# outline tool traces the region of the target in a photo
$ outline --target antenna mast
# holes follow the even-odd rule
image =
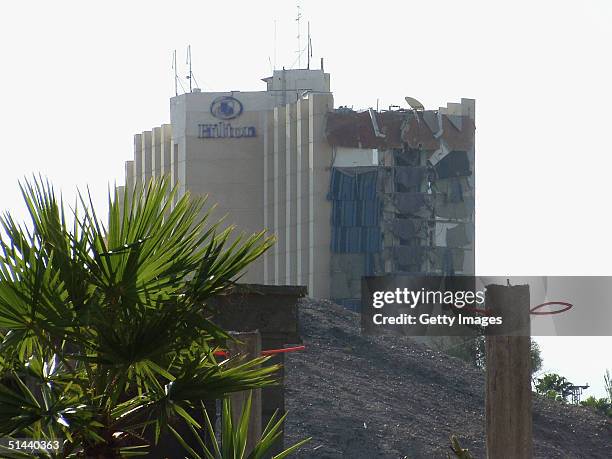
[[[175,96],[178,96],[178,84],[177,63],[177,55],[176,48],[173,53],[172,69],[174,70],[174,80],[175,92]]]
[[[274,23],[274,53],[273,70],[276,70],[277,56],[277,21],[275,18]]]
[[[312,55],[312,47],[310,29],[310,21],[308,21],[308,25],[307,29],[308,31],[308,35],[307,40],[308,38],[307,47],[307,69],[310,69],[310,59]]]
[[[297,25],[297,43],[298,47],[297,51],[298,55],[298,68],[302,67],[301,66],[301,34],[300,21],[302,16],[301,13],[301,8],[298,0],[297,5],[297,15],[296,19]]]
[[[192,79],[193,73],[192,75],[191,49],[191,45],[188,45],[187,52],[187,63],[189,66],[189,74],[187,77],[189,80],[189,88],[190,94],[192,91]]]

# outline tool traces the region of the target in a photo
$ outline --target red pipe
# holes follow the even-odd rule
[[[298,351],[305,350],[305,345],[300,345],[302,346],[298,346],[286,348],[271,350],[266,350],[261,352],[262,355],[273,355],[283,353]]]
[[[268,356],[283,353],[305,350],[305,345],[299,346],[269,350],[265,350],[261,352],[261,355]],[[214,356],[223,357],[228,357],[230,352],[223,350],[218,350],[213,353]]]

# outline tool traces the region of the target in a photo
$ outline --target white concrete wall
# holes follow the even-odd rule
[[[334,153],[334,162],[333,167],[349,167],[370,166],[374,166],[378,165],[378,150],[374,149],[349,148],[345,147],[336,147]]]

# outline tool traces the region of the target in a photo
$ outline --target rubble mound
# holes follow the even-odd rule
[[[303,458],[419,458],[448,457],[451,434],[457,435],[462,445],[476,458],[485,458],[484,372],[461,360],[430,349],[407,337],[382,336],[378,337],[361,336],[359,325],[359,315],[331,302],[306,299],[300,303],[300,331],[307,351],[286,354],[286,402],[289,413],[285,429],[287,445],[309,436],[314,438],[295,456]],[[609,458],[612,441],[612,425],[606,418],[585,407],[569,405],[534,396],[533,406],[534,452],[538,458]]]

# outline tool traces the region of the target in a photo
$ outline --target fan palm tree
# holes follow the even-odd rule
[[[232,226],[222,230],[220,222],[209,223],[210,211],[204,212],[205,200],[185,195],[177,199],[176,189],[170,191],[165,180],[155,181],[126,194],[110,193],[106,223],[96,214],[89,196],[81,194],[73,210],[67,211],[62,200],[47,181],[37,178],[20,185],[32,222],[18,225],[8,212],[1,217],[0,252],[0,436],[62,440],[63,450],[57,457],[112,458],[140,454],[176,421],[198,426],[191,411],[204,400],[224,397],[233,392],[271,385],[277,367],[262,365],[266,359],[217,361],[213,353],[231,337],[211,321],[206,299],[227,289],[273,242],[262,233],[235,237]]]

